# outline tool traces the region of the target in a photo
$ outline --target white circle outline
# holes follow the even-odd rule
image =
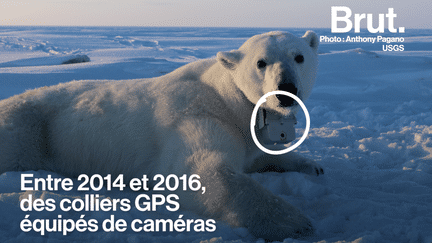
[[[274,155],[279,155],[287,153],[293,150],[299,146],[306,138],[309,132],[310,126],[310,117],[307,109],[302,101],[295,95],[291,93],[284,91],[273,91],[266,94],[259,99],[253,110],[250,124],[251,134],[253,139],[255,143],[263,152]],[[276,94],[288,96],[292,98],[298,102],[303,110],[306,118],[306,127],[305,131],[303,135],[299,141],[293,145],[285,149],[281,150],[272,150],[268,149],[261,145],[256,136],[255,129],[256,118],[259,107],[265,102],[266,102],[266,98],[272,95],[278,95]]]

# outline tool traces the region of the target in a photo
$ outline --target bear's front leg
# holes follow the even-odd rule
[[[176,161],[177,165],[182,163],[188,167],[190,174],[199,174],[202,185],[206,187],[206,192],[189,194],[194,199],[181,197],[181,205],[197,213],[213,219],[225,221],[231,226],[247,228],[251,234],[258,238],[263,238],[269,240],[282,240],[289,237],[297,237],[309,235],[313,233],[312,223],[296,208],[279,197],[274,195],[243,172],[244,167],[246,146],[236,134],[220,123],[208,119],[183,121],[177,128],[182,141],[180,149],[180,143],[176,143],[176,148],[182,152],[181,161]]]
[[[233,226],[247,228],[251,234],[258,238],[262,238],[268,240],[282,240],[286,238],[297,238],[303,236],[307,236],[313,233],[313,228],[310,220],[303,215],[299,210],[279,197],[274,195],[248,176],[242,173],[235,172],[228,166],[221,166],[216,168],[209,168],[205,171],[200,171],[201,181],[206,187],[206,193],[197,195],[197,199],[204,207],[204,215],[208,217],[224,221]]]
[[[317,163],[312,160],[308,159],[293,152],[282,155],[276,155],[264,154],[256,158],[252,165],[248,168],[246,170],[247,173],[260,172],[268,172],[266,171],[281,172],[294,171],[317,176],[324,174],[324,169]]]

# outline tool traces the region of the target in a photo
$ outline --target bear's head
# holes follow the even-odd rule
[[[314,84],[318,65],[317,51],[319,42],[316,34],[311,31],[307,31],[304,36],[300,38],[285,32],[271,32],[255,36],[246,41],[239,49],[227,52],[218,52],[217,59],[220,64],[230,72],[236,85],[240,89],[250,102],[256,104],[261,97],[269,92],[279,90],[286,91],[294,94],[304,101],[309,97]],[[281,95],[269,96],[263,107],[285,115],[298,111],[298,105],[296,101],[287,96]]]

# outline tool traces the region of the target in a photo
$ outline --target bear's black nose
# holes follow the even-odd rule
[[[285,91],[289,92],[295,95],[297,95],[298,90],[297,90],[296,86],[292,83],[282,83],[278,85],[278,90]],[[277,98],[280,102],[281,106],[286,107],[288,107],[294,105],[295,101],[295,100],[290,97],[283,95],[276,95]]]

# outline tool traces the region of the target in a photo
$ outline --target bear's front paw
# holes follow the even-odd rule
[[[317,176],[322,175],[324,174],[324,170],[321,165],[311,160],[307,160],[303,163],[302,167],[301,172],[312,175],[316,175]]]

